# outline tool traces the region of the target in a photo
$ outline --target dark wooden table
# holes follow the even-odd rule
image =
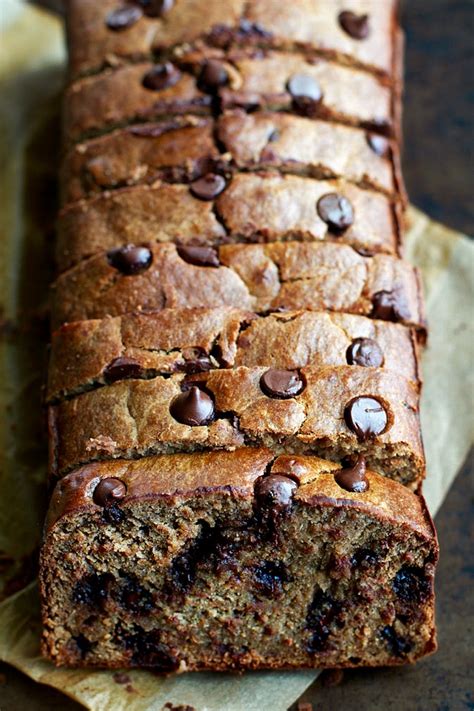
[[[403,23],[407,36],[406,59],[405,129],[404,171],[411,202],[435,218],[470,235],[474,234],[474,202],[472,198],[473,94],[474,61],[473,63],[474,0],[406,0],[403,4]],[[474,569],[472,557],[473,485],[474,458],[470,455],[436,518],[441,550],[441,558],[437,579],[437,608],[440,649],[436,655],[409,669],[346,672],[339,686],[325,686],[319,680],[302,696],[301,701],[311,702],[315,711],[380,711],[465,711],[474,709],[474,687],[472,654]],[[0,665],[0,708],[4,711],[52,711],[78,711],[81,707],[50,688],[38,685],[6,665]]]

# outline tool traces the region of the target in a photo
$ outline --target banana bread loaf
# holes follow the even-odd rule
[[[436,536],[423,500],[400,485],[365,469],[363,458],[352,469],[311,457],[276,457],[267,450],[245,449],[230,453],[221,452],[165,455],[138,460],[95,463],[66,476],[56,487],[49,512],[42,555],[43,650],[56,664],[70,666],[149,667],[161,672],[211,669],[222,670],[304,667],[346,667],[402,664],[435,650],[433,575],[437,554]]]

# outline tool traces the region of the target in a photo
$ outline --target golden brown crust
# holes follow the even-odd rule
[[[347,351],[356,338],[370,339],[376,342],[383,355],[382,366],[418,383],[416,340],[412,331],[404,326],[353,315],[308,311],[270,314],[261,318],[252,313],[229,308],[209,309],[168,309],[155,313],[139,313],[97,320],[81,321],[68,324],[53,333],[48,376],[47,401],[56,401],[106,383],[106,371],[117,359],[124,358],[133,365],[133,377],[147,378],[157,374],[167,374],[179,371],[189,372],[239,366],[262,366],[292,369],[313,365],[342,365],[347,363]],[[125,369],[123,378],[131,376]]]
[[[56,438],[52,475],[61,475],[89,461],[122,457],[133,458],[149,454],[206,449],[234,449],[246,443],[250,445],[268,445],[277,451],[326,453],[339,459],[356,452],[364,453],[370,466],[413,487],[424,477],[424,455],[419,430],[419,398],[416,386],[390,372],[381,369],[341,367],[306,367],[299,371],[305,387],[299,395],[284,400],[269,396],[262,390],[261,379],[268,368],[236,368],[232,370],[216,370],[192,376],[174,375],[168,378],[158,377],[148,380],[128,380],[114,383],[51,407]],[[347,425],[344,416],[345,408],[357,397],[375,397],[386,411],[387,423],[384,431],[375,438],[361,441]],[[214,402],[216,417],[208,424],[192,426],[178,422],[169,410],[176,397],[194,382],[204,386]]]
[[[359,188],[343,180],[318,181],[303,177],[270,173],[236,174],[228,182],[224,191],[213,200],[202,201],[193,195],[192,186],[158,183],[152,187],[138,186],[105,193],[87,201],[80,201],[63,210],[59,218],[56,254],[60,272],[93,255],[131,243],[140,244],[153,244],[170,241],[183,244],[214,245],[222,243],[287,241],[293,239],[308,241],[332,240],[370,251],[397,254],[399,250],[399,235],[391,203],[385,196]],[[353,223],[338,236],[331,233],[330,227],[320,216],[317,208],[318,202],[323,196],[335,193],[350,201],[353,212]]]
[[[324,310],[372,315],[374,295],[383,290],[396,294],[401,306],[400,321],[424,330],[425,320],[420,308],[416,271],[407,263],[387,255],[363,257],[347,245],[327,243],[305,243],[291,242],[283,244],[253,245],[231,245],[218,248],[221,267],[198,267],[183,261],[172,243],[152,247],[153,261],[148,270],[134,276],[123,276],[108,262],[106,254],[100,254],[85,261],[60,276],[53,285],[52,302],[53,327],[57,328],[64,322],[118,315],[137,310],[147,311],[168,308],[185,308],[229,306],[259,312],[271,310]]]
[[[362,40],[353,38],[341,28],[338,18],[340,12],[348,9],[346,0],[313,3],[309,0],[297,0],[286,6],[277,0],[260,0],[254,3],[246,3],[241,0],[229,0],[223,4],[220,0],[180,0],[161,18],[143,17],[122,32],[113,32],[106,27],[106,19],[109,13],[117,8],[117,0],[70,0],[68,7],[68,36],[70,52],[70,71],[74,77],[120,61],[148,56],[153,51],[167,50],[178,45],[195,42],[206,35],[209,42],[218,46],[233,44],[288,48],[302,47],[307,52],[324,54],[345,63],[358,65],[393,78],[396,62],[393,36],[398,26],[396,15],[397,0],[389,0],[382,3],[378,0],[351,0],[350,9],[359,15],[369,14],[370,31],[368,37]]]

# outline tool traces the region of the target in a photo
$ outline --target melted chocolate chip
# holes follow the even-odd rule
[[[113,11],[108,14],[106,20],[106,24],[108,28],[114,31],[122,31],[127,29],[140,20],[143,15],[142,11],[139,7],[129,6],[124,6]]]
[[[151,250],[146,247],[138,247],[134,245],[126,245],[124,247],[108,252],[107,257],[109,264],[123,274],[129,276],[138,274],[146,270],[151,266],[153,258]]]
[[[347,491],[358,493],[366,492],[369,488],[369,482],[366,476],[366,464],[364,456],[359,455],[354,466],[341,469],[334,473],[335,481],[339,486]]]
[[[173,86],[181,79],[181,73],[174,65],[169,62],[156,65],[144,75],[142,83],[144,87],[153,91],[160,91]]]
[[[275,598],[280,596],[283,592],[283,584],[291,580],[285,564],[280,561],[266,561],[260,565],[255,567],[254,572],[254,577],[257,589],[266,597]]]
[[[117,503],[113,503],[108,505],[103,508],[102,517],[105,522],[112,525],[118,525],[123,522],[125,518],[125,514],[123,510],[119,507]]]
[[[390,144],[387,138],[383,136],[377,134],[371,133],[366,133],[366,139],[369,146],[378,156],[383,157],[388,156],[389,152]]]
[[[392,626],[386,626],[381,630],[380,635],[386,642],[391,652],[398,657],[404,657],[411,651],[411,644],[401,637],[399,637]]]
[[[181,259],[190,264],[203,267],[216,267],[220,266],[219,258],[216,250],[211,247],[205,247],[193,246],[177,246],[177,252]]]
[[[81,633],[78,635],[72,637],[76,644],[80,653],[82,659],[84,659],[87,654],[95,647],[97,643],[93,643],[88,639]]]
[[[392,584],[393,589],[398,598],[406,602],[421,604],[425,602],[429,597],[431,593],[431,580],[426,576],[425,571],[421,568],[409,566],[403,566],[397,573]]]
[[[149,17],[161,17],[171,10],[174,4],[174,0],[137,0],[139,5],[143,8],[143,12]]]
[[[374,318],[396,322],[410,320],[410,315],[409,310],[403,297],[399,292],[383,290],[375,293],[372,300],[373,308],[371,315]]]
[[[291,507],[294,493],[298,486],[294,480],[286,476],[278,474],[270,474],[272,475],[262,477],[256,482],[255,490],[258,507],[270,507],[280,512],[285,511]]]
[[[93,494],[93,502],[100,506],[106,507],[125,497],[127,488],[123,481],[117,478],[109,477],[101,480],[95,488]]]
[[[367,548],[360,548],[354,552],[350,560],[351,566],[356,568],[360,567],[364,569],[371,567],[379,563],[379,554]]]
[[[143,375],[143,370],[139,363],[128,357],[117,357],[108,364],[104,370],[104,377],[107,383],[111,383],[125,379],[138,378]]]
[[[132,652],[132,664],[142,667],[152,668],[159,672],[169,672],[176,671],[179,666],[179,662],[167,646],[160,642],[161,632],[159,629],[147,631],[137,625],[134,627],[137,631],[133,634],[124,635],[124,639],[125,647]]]
[[[101,607],[108,596],[110,587],[114,579],[114,575],[107,573],[101,574],[93,573],[84,577],[76,583],[72,593],[72,598],[75,603],[84,605]]]
[[[287,89],[292,97],[294,108],[304,115],[311,116],[316,114],[323,95],[320,87],[318,83],[313,77],[302,74],[295,74],[287,81]]]
[[[365,39],[369,36],[370,30],[368,15],[358,15],[351,11],[344,11],[339,14],[338,20],[340,25],[344,31],[354,39],[361,40]]]
[[[297,370],[272,369],[267,370],[261,377],[260,382],[260,387],[265,394],[270,397],[280,399],[287,399],[292,398],[298,395],[303,391],[305,384],[303,379]]]
[[[387,413],[384,407],[377,399],[367,396],[362,396],[355,398],[346,405],[344,412],[344,418],[348,428],[356,434],[359,440],[364,441],[381,434],[386,428],[388,421]]]
[[[229,77],[226,69],[222,63],[215,60],[208,60],[203,66],[199,76],[198,85],[200,89],[209,93],[213,93],[219,88],[227,84]]]
[[[184,372],[188,374],[192,374],[209,371],[214,367],[207,353],[201,347],[196,347],[194,348],[187,348],[182,351],[182,355],[184,362],[177,365],[176,369],[179,371]]]
[[[190,389],[183,392],[175,397],[170,406],[170,413],[174,419],[183,424],[191,426],[199,426],[209,424],[213,419],[215,410],[213,401],[209,395],[194,384]]]
[[[378,344],[375,340],[368,338],[356,338],[348,348],[346,352],[346,357],[348,365],[355,365],[363,367],[381,367],[384,362],[383,352]]]
[[[331,632],[330,625],[340,617],[342,610],[342,604],[334,599],[326,592],[318,588],[315,593],[312,601],[309,606],[306,618],[306,628],[312,632],[307,648],[310,653],[323,651],[326,647]]]
[[[317,211],[319,216],[328,226],[331,232],[336,234],[340,234],[353,224],[354,218],[354,213],[352,205],[347,198],[336,193],[328,193],[320,198],[317,203]]]
[[[199,178],[190,185],[190,191],[194,197],[204,201],[209,201],[214,199],[223,192],[227,185],[225,178],[219,174],[209,173]]]

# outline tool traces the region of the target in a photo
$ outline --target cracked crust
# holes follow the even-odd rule
[[[204,201],[194,197],[188,186],[159,183],[151,187],[138,186],[105,193],[87,201],[80,201],[63,210],[59,217],[56,253],[58,267],[60,272],[95,254],[122,246],[128,243],[143,244],[170,242],[208,246],[236,242],[271,242],[293,240],[310,241],[331,240],[374,252],[398,254],[401,248],[396,214],[390,202],[385,196],[359,188],[343,180],[318,181],[304,177],[271,173],[243,173],[232,176],[225,190],[214,200]],[[346,198],[352,206],[355,221],[341,234],[336,236],[318,214],[317,205],[322,196],[335,192]]]
[[[284,401],[264,395],[259,383],[268,367],[238,367],[232,370],[215,370],[191,376],[175,375],[168,377],[158,376],[150,380],[124,380],[80,395],[51,408],[51,426],[55,433],[56,445],[51,458],[51,471],[56,477],[90,461],[123,457],[132,458],[151,454],[204,449],[235,449],[243,445],[267,445],[278,451],[293,452],[309,452],[340,460],[355,453],[364,453],[370,466],[390,477],[416,488],[424,476],[424,457],[419,426],[419,396],[416,386],[391,372],[376,368],[316,367],[300,369],[305,386],[301,394]],[[362,441],[349,429],[344,419],[345,406],[357,396],[375,397],[384,407],[388,417],[385,431],[372,440]],[[217,417],[209,425],[191,426],[179,422],[170,414],[170,406],[174,398],[192,384],[197,384],[213,397]]]
[[[133,369],[133,377],[148,378],[182,371],[205,370],[243,366],[263,366],[287,369],[294,369],[308,366],[343,365],[347,363],[347,350],[355,339],[368,338],[376,341],[383,354],[383,367],[419,383],[416,339],[412,330],[400,325],[347,314],[312,312],[275,313],[259,317],[252,313],[229,308],[209,309],[166,309],[158,313],[142,314],[138,313],[98,320],[81,321],[68,324],[53,333],[48,376],[47,399],[50,403],[105,385],[107,368],[118,358],[126,358],[139,368],[141,375]]]
[[[105,191],[131,185],[154,183],[160,177],[171,182],[188,182],[208,171],[229,172],[237,168],[246,170],[268,168],[315,178],[342,178],[363,188],[378,190],[399,200],[397,178],[399,160],[396,143],[388,144],[387,155],[377,155],[370,147],[367,133],[361,130],[317,120],[280,113],[263,112],[248,114],[240,110],[226,113],[215,121],[188,116],[171,121],[128,127],[77,145],[68,152],[62,166],[61,182],[64,204]]]
[[[168,51],[174,47],[203,39],[212,45],[243,45],[292,49],[301,48],[310,54],[323,54],[340,62],[360,66],[395,80],[394,73],[397,67],[396,48],[394,40],[398,25],[396,16],[398,0],[350,0],[334,0],[330,3],[307,0],[295,0],[286,6],[278,0],[260,0],[250,3],[239,0],[180,0],[161,18],[144,17],[123,32],[113,32],[106,27],[105,19],[110,12],[121,5],[116,0],[71,0],[68,4],[67,23],[70,54],[70,73],[74,76],[98,70],[106,65],[149,56],[151,52]],[[348,9],[358,14],[369,14],[370,35],[364,40],[355,39],[341,29],[338,19],[339,13]]]
[[[424,332],[425,321],[421,306],[416,270],[407,263],[388,255],[362,256],[349,246],[341,244],[288,242],[263,245],[229,245],[218,248],[221,267],[200,267],[184,262],[179,256],[175,245],[169,243],[151,247],[153,262],[147,270],[134,276],[124,276],[108,263],[106,254],[100,254],[82,262],[59,277],[52,287],[52,319],[54,329],[66,322],[120,315],[128,312],[158,310],[165,308],[187,308],[228,306],[259,312],[274,310],[324,310],[369,315],[373,312],[373,295],[385,289],[397,294],[403,309],[401,321]]]

